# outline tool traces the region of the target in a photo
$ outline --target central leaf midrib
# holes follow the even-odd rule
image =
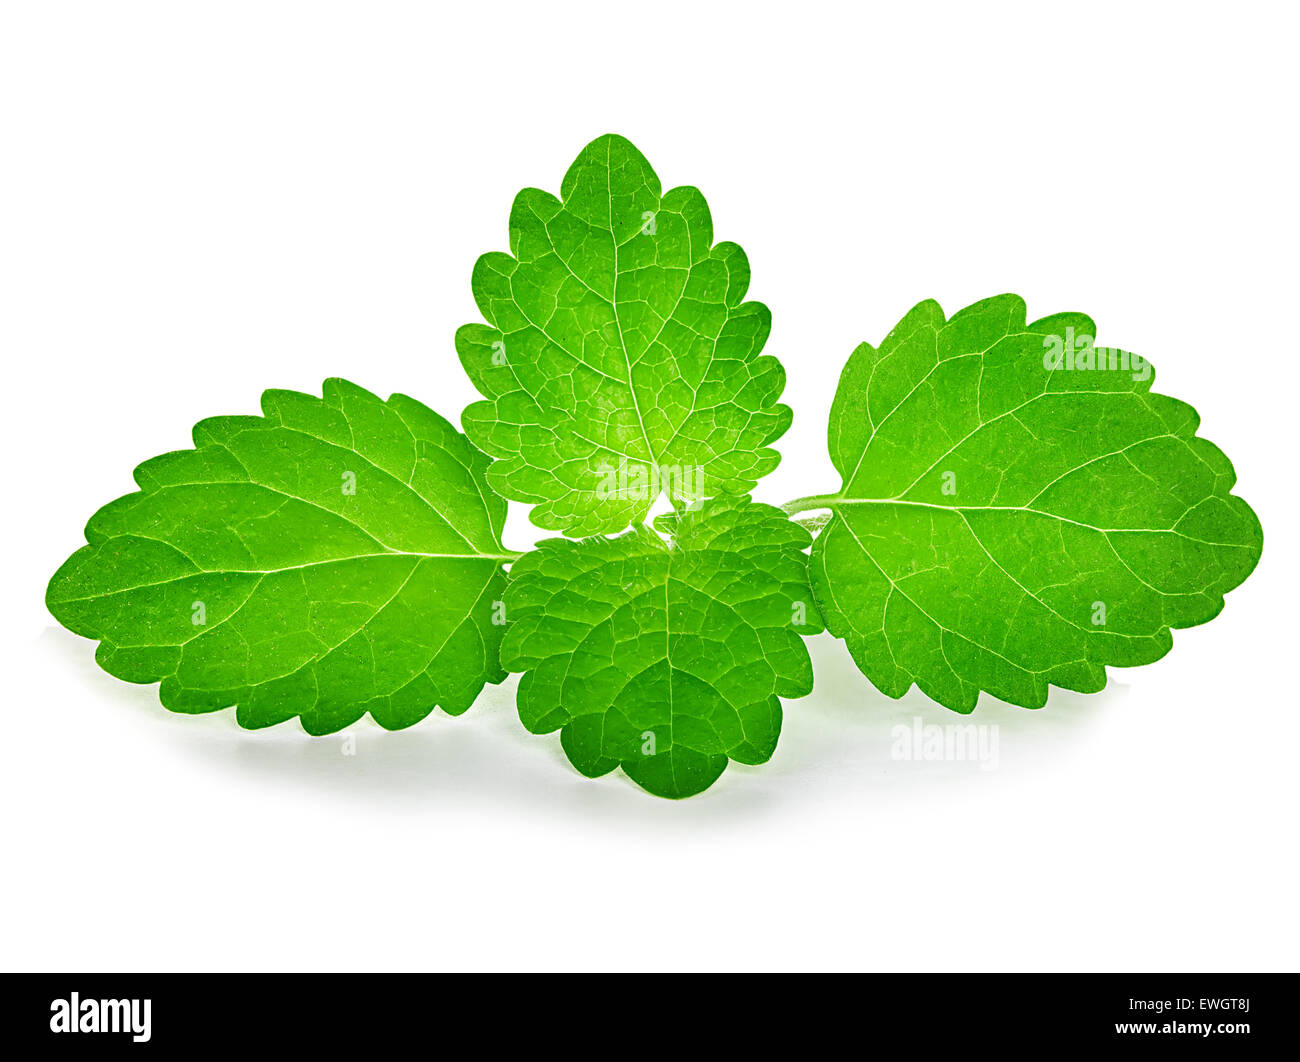
[[[613,252],[613,281],[611,291],[611,305],[620,349],[623,355],[627,374],[627,386],[632,399],[634,411],[646,445],[648,461],[651,466],[658,467],[659,459],[650,440],[633,378],[632,364],[625,340],[618,307],[619,259],[619,245],[614,226],[612,191],[612,141],[607,141],[606,182],[608,208],[607,217]]]
[[[1165,528],[1126,527],[1114,528],[1105,528],[1056,513],[1020,505],[997,506],[949,505],[896,498],[855,498],[833,495],[818,499],[825,503],[823,507],[833,510],[846,506],[891,505],[915,507],[959,514],[967,512],[1013,512],[1045,517],[1067,523],[1108,536],[1112,534],[1169,534],[1202,544],[1218,547],[1249,548],[1247,543],[1220,542],[1202,539],[1177,530],[1176,526]]]
[[[425,553],[414,551],[385,550],[380,552],[333,557],[275,568],[261,569],[227,567],[205,568],[196,566],[195,570],[154,582],[139,584],[82,597],[51,599],[61,604],[72,604],[98,600],[136,591],[170,585],[189,579],[227,575],[254,575],[262,577],[315,567],[388,557],[403,557],[417,559],[483,560],[503,562],[516,560],[513,554],[490,555],[478,554]],[[137,538],[153,541],[145,536],[132,533],[107,539],[106,543],[124,538]]]
[[[679,672],[709,686],[731,710],[741,715],[743,707],[727,696],[710,681],[674,665],[672,657],[672,632],[671,628],[672,608],[669,593],[670,585],[675,582],[693,592],[705,596],[748,624],[733,604],[718,598],[688,580],[674,577],[672,571],[673,550],[668,550],[662,581],[664,601],[664,652],[661,661],[668,669],[669,703],[669,728],[673,729],[676,709],[672,697],[673,673]],[[655,579],[628,600],[613,606],[614,612],[634,604],[660,589],[659,579]],[[602,624],[595,624],[585,633],[582,644],[597,634]],[[630,682],[659,661],[651,661],[635,676],[629,676]],[[561,680],[561,687],[572,678],[572,672],[568,669]],[[578,654],[576,650],[570,657],[569,664],[570,669]],[[612,620],[613,612],[602,622],[607,624]],[[710,550],[690,551],[697,556]],[[609,712],[606,708],[599,713],[603,716]]]

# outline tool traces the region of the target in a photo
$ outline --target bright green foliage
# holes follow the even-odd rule
[[[487,324],[466,325],[456,336],[461,362],[485,400],[467,407],[462,422],[472,442],[497,460],[488,471],[489,482],[504,496],[536,505],[530,517],[540,526],[578,535],[617,531],[642,520],[660,492],[680,501],[746,492],[780,460],[768,446],[789,427],[791,412],[778,402],[785,376],[777,359],[759,355],[770,330],[770,313],[761,303],[742,302],[751,277],[745,253],[735,243],[714,243],[708,204],[697,189],[683,186],[662,194],[659,180],[644,157],[626,139],[608,134],[588,144],[563,178],[560,197],[527,188],[515,199],[509,222],[509,252],[481,256],[473,270],[473,293]]]
[[[776,747],[782,716],[780,698],[800,697],[812,691],[812,670],[803,638],[822,629],[807,583],[806,554],[810,535],[775,508],[743,501],[720,499],[657,522],[669,542],[643,526],[614,539],[548,540],[513,566],[506,602],[510,625],[501,651],[507,670],[524,672],[516,699],[523,724],[535,734],[560,730],[563,749],[580,772],[594,778],[619,766],[641,786],[660,796],[683,797],[703,791],[719,777],[730,759],[749,764],[765,763]]]
[[[1130,666],[1156,660],[1171,648],[1170,628],[1202,624],[1221,611],[1224,594],[1244,580],[1259,559],[1263,533],[1250,507],[1230,493],[1234,472],[1221,450],[1194,435],[1199,421],[1191,406],[1151,392],[1151,367],[1123,352],[1088,348],[1095,326],[1083,315],[1063,314],[1027,324],[1023,300],[1007,294],[973,305],[947,321],[937,303],[925,301],[910,312],[877,350],[864,344],[854,352],[842,375],[829,422],[830,455],[844,482],[838,494],[818,500],[835,514],[816,542],[810,566],[812,585],[830,631],[845,641],[859,667],[883,693],[898,698],[913,684],[950,709],[969,713],[982,689],[1016,705],[1042,706],[1051,685],[1091,693],[1105,686],[1105,665]]]
[[[385,728],[411,726],[436,708],[464,713],[485,685],[520,671],[516,707],[529,732],[555,733],[577,770],[593,778],[620,768],[648,792],[677,799],[706,790],[732,762],[763,764],[776,750],[784,699],[808,695],[814,682],[804,637],[829,628],[881,692],[899,698],[914,685],[949,709],[972,712],[982,691],[1020,706],[1043,706],[1051,685],[1090,693],[1106,685],[1106,667],[1149,663],[1170,650],[1172,629],[1207,622],[1259,561],[1263,535],[1223,453],[1197,435],[1194,409],[1151,391],[1151,366],[1126,352],[1096,347],[1089,318],[1066,313],[1027,324],[1024,301],[1005,294],[946,317],[934,301],[918,304],[879,346],[860,345],[845,366],[830,416],[829,448],[842,488],[773,509],[747,496],[780,457],[770,446],[790,425],[781,363],[761,353],[771,325],[766,306],[745,301],[750,266],[738,245],[714,242],[708,206],[694,187],[663,191],[647,160],[626,140],[608,134],[586,146],[563,179],[560,197],[525,188],[510,212],[509,253],[484,254],[473,270],[473,293],[486,322],[460,328],[455,347],[482,400],[463,411],[464,437],[437,414],[402,394],[385,401],[342,380],[326,381],[323,397],[268,390],[261,417],[217,417],[194,428],[195,449],[161,455],[135,470],[140,489],[92,516],[83,546],[52,577],[46,603],[67,628],[100,642],[96,660],[119,679],[160,684],[165,707],[194,714],[236,705],[239,724],[257,729],[296,717],[310,734],[333,733],[369,713]],[[502,547],[507,497],[531,504],[534,523],[567,533],[521,556]],[[675,511],[644,525],[659,496]]]
[[[438,414],[399,394],[386,402],[348,382],[329,380],[322,399],[287,391],[265,392],[262,417],[221,417],[200,422],[193,431],[195,449],[164,454],[141,465],[134,474],[141,491],[115,500],[90,518],[84,546],[53,577],[46,596],[49,609],[68,629],[101,642],[96,658],[105,671],[133,683],[161,682],[160,699],[172,711],[200,713],[238,704],[237,719],[244,727],[263,727],[297,716],[309,733],[333,733],[369,712],[385,728],[408,727],[439,705],[452,715],[466,711],[486,682],[499,682],[500,603],[505,582],[500,534],[507,506],[485,482],[486,459]]]

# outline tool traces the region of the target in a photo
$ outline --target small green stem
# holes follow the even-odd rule
[[[820,509],[831,509],[840,499],[839,495],[831,494],[803,496],[779,507],[788,515],[792,515],[802,512]]]

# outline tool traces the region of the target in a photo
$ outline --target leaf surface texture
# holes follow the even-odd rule
[[[808,587],[805,550],[811,537],[776,508],[721,498],[657,524],[672,537],[666,541],[645,526],[611,539],[547,540],[513,567],[506,601],[511,622],[501,653],[507,670],[524,672],[517,695],[521,721],[533,733],[560,731],[563,748],[576,769],[593,778],[620,766],[634,781],[657,795],[682,798],[705,789],[720,776],[730,759],[751,765],[766,762],[775,750],[782,719],[781,698],[801,697],[812,689],[812,669],[803,636],[822,630]]]
[[[499,626],[492,611],[504,594],[506,554],[499,539],[507,505],[485,482],[486,458],[442,418],[411,398],[396,394],[386,402],[346,381],[329,380],[322,398],[286,391],[265,392],[262,416],[230,416],[201,421],[193,430],[194,449],[160,455],[135,469],[140,491],[107,504],[88,521],[86,543],[55,573],[46,595],[50,611],[70,630],[101,642],[95,658],[106,671],[129,682],[160,683],[160,700],[171,710],[196,714],[235,705],[241,726],[263,727],[297,716],[309,733],[333,733],[369,712],[385,728],[405,727],[425,717],[437,704],[452,715],[465,711],[486,682],[501,682]]]
[[[1151,392],[1152,372],[1127,354],[1096,347],[1091,368],[1080,344],[1078,362],[1050,356],[1055,341],[1096,335],[1092,321],[1082,315],[1066,313],[1027,324],[1024,301],[1009,294],[974,304],[948,320],[935,302],[920,303],[877,348],[862,343],[844,368],[829,423],[829,449],[843,486],[830,500],[833,518],[815,542],[810,567],[813,589],[830,631],[844,640],[859,667],[883,693],[898,698],[914,683],[929,696],[956,711],[972,711],[981,689],[1019,706],[1042,706],[1050,685],[1091,693],[1105,686],[1107,665],[1130,666],[1155,661],[1172,647],[1171,629],[1207,622],[1221,611],[1224,594],[1244,580],[1259,559],[1263,536],[1252,509],[1230,492],[1236,478],[1227,457],[1196,433],[1199,417],[1188,404]]]
[[[751,277],[746,255],[734,242],[714,243],[709,208],[698,189],[680,186],[665,193],[649,163],[629,141],[609,134],[589,143],[565,175],[559,198],[534,188],[519,193],[509,217],[510,253],[486,253],[473,271],[472,290],[486,323],[466,325],[457,333],[457,349],[467,373],[485,400],[468,406],[462,420],[470,440],[495,459],[488,479],[503,496],[531,504],[534,523],[575,536],[617,531],[641,521],[661,492],[682,501],[745,493],[780,460],[770,444],[790,426],[791,410],[777,402],[786,378],[777,359],[760,355],[771,326],[766,306],[743,300]]]

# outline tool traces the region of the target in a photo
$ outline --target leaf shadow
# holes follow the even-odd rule
[[[522,818],[580,819],[625,831],[631,825],[694,823],[707,829],[717,821],[747,820],[773,806],[775,791],[726,776],[708,792],[686,801],[668,801],[648,796],[618,771],[593,781],[578,774],[563,755],[557,733],[538,737],[525,731],[514,710],[515,675],[498,686],[488,685],[468,713],[455,719],[439,711],[407,730],[388,732],[367,718],[336,734],[312,738],[293,721],[256,732],[238,727],[232,709],[192,716],[167,712],[158,701],[156,685],[127,684],[103,672],[93,661],[92,643],[52,625],[38,639],[38,649],[56,666],[74,674],[95,701],[108,703],[130,717],[122,740],[143,739],[159,746],[158,755],[178,755],[207,771],[223,773],[271,791],[305,790],[322,799],[353,807],[360,802],[401,815],[424,806],[498,807]]]
[[[516,677],[486,689],[468,713],[456,719],[438,711],[407,731],[388,732],[367,718],[337,734],[312,738],[292,722],[257,732],[239,729],[230,710],[196,716],[169,714],[158,702],[156,685],[134,686],[109,676],[95,665],[90,642],[52,625],[38,639],[38,649],[60,668],[73,672],[94,697],[129,714],[131,736],[159,745],[158,755],[179,755],[207,771],[227,774],[276,795],[287,790],[305,791],[322,800],[404,815],[428,807],[498,808],[524,819],[578,820],[597,827],[691,832],[798,812],[802,805],[840,800],[853,791],[878,790],[897,798],[942,781],[966,786],[987,777],[980,764],[971,762],[899,762],[892,752],[894,728],[936,724],[995,724],[1002,740],[1001,758],[1014,751],[1013,770],[1050,768],[1077,747],[1101,716],[1125,698],[1126,688],[1113,682],[1102,694],[1080,695],[1054,689],[1045,710],[1027,710],[985,698],[971,717],[948,712],[914,689],[898,702],[882,696],[858,672],[842,643],[824,634],[809,640],[817,682],[810,697],[785,702],[782,738],[772,761],[756,768],[733,763],[711,790],[685,801],[668,801],[648,796],[618,771],[594,781],[581,776],[567,763],[556,733],[539,737],[526,733],[513,708]]]
[[[877,691],[855,666],[843,642],[824,633],[808,640],[817,682],[810,697],[786,703],[781,746],[770,767],[793,776],[826,779],[809,784],[840,790],[845,784],[844,774],[852,773],[854,786],[893,790],[927,786],[939,779],[961,785],[977,783],[992,771],[1029,777],[1042,770],[1052,770],[1084,751],[1094,736],[1101,733],[1103,719],[1127,698],[1129,686],[1111,677],[1106,689],[1097,694],[1081,694],[1053,687],[1043,709],[1026,709],[983,694],[974,712],[967,716],[947,710],[913,687],[900,699],[889,698]],[[930,734],[934,729],[974,727],[984,729],[985,748],[993,757],[928,759],[908,753],[918,732]]]

